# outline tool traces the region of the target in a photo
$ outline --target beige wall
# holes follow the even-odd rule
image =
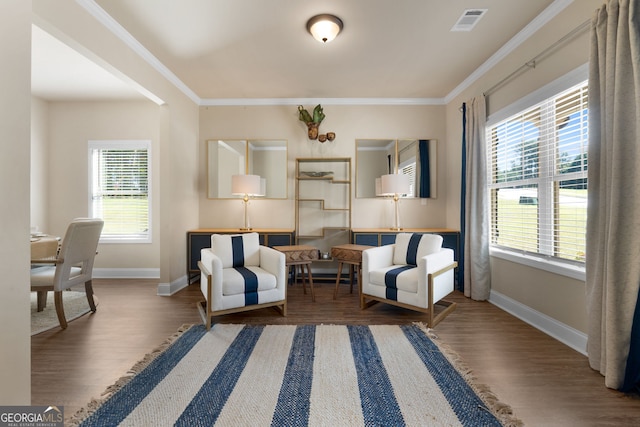
[[[158,197],[153,201],[159,208],[154,214],[154,243],[149,251],[143,254],[144,263],[160,267],[159,292],[167,292],[186,283],[186,230],[198,227],[198,108],[194,101],[184,94],[121,41],[117,36],[100,24],[76,2],[51,2],[47,0],[33,0],[33,19],[36,24],[79,51],[97,63],[164,101],[162,106],[156,107],[153,114],[146,110],[136,113],[144,116],[140,131],[136,131],[133,122],[127,125],[128,133],[154,133],[154,179],[159,179],[157,190]],[[67,137],[77,138],[81,132],[84,138],[93,138],[99,133],[111,134],[108,120],[101,120],[97,115],[100,110],[107,111],[110,117],[117,117],[118,113],[105,105],[91,105],[94,115],[84,114],[90,125],[77,124],[81,129],[75,131],[71,130],[72,110],[82,114],[77,103],[61,103],[52,107],[51,113],[62,118],[66,122],[50,130],[56,134],[57,147],[63,151],[54,155],[66,164],[70,158],[81,163],[73,163],[70,167],[86,168],[86,150],[82,149],[83,154],[71,153],[63,140]],[[132,251],[140,250],[134,246],[123,256],[115,256],[115,246],[110,249],[102,249],[98,267],[126,268],[133,265],[140,267],[140,257],[131,255]],[[87,210],[87,205],[82,198],[65,194],[63,198],[71,203],[72,207],[67,207],[49,224],[52,229],[60,229],[62,223],[74,215],[71,210]],[[69,176],[65,175],[60,179],[68,183]],[[83,177],[78,186],[87,186]],[[79,139],[70,145],[78,148]]]
[[[543,313],[560,322],[586,333],[586,301],[585,284],[581,281],[532,267],[493,257],[492,261],[492,290],[509,297],[535,310]]]
[[[29,267],[30,250],[28,241],[30,210],[30,98],[31,3],[26,0],[8,0],[0,2],[0,57],[2,61],[2,77],[0,81],[0,166],[0,239],[0,290],[0,301],[0,405],[29,405],[31,400],[30,373]]]
[[[506,57],[447,105],[447,144],[449,148],[446,161],[449,172],[446,177],[447,209],[447,226],[456,225],[460,206],[459,197],[453,196],[459,192],[460,178],[458,173],[460,166],[461,117],[458,110],[463,102],[480,95],[584,22],[590,19],[594,11],[602,4],[602,0],[583,0],[572,2],[568,7],[512,53]],[[493,257],[492,262],[492,289],[522,304],[586,333],[585,291],[583,282]],[[588,29],[568,43],[557,49],[536,63],[536,67],[523,73],[488,96],[488,114],[493,113],[550,82],[588,62],[589,50],[589,33]]]
[[[335,132],[337,137],[334,141],[322,143],[308,140],[306,126],[297,119],[297,107],[289,106],[217,107],[200,107],[200,163],[199,168],[200,226],[237,228],[242,225],[243,206],[240,201],[206,199],[207,166],[206,161],[206,140],[211,139],[286,139],[288,143],[288,200],[253,200],[251,208],[251,223],[253,227],[295,228],[295,209],[294,205],[295,189],[295,159],[303,157],[350,157],[352,161],[352,228],[392,226],[394,219],[393,205],[387,200],[371,199],[355,199],[355,140],[363,138],[370,139],[422,138],[439,140],[438,159],[442,167],[438,168],[438,183],[445,183],[447,169],[445,161],[448,149],[445,134],[445,106],[345,106],[323,105],[326,116],[320,127],[320,133]],[[424,205],[421,200],[402,200],[401,205],[401,224],[406,227],[442,227],[445,223],[446,197],[425,200]]]
[[[159,121],[160,107],[150,101],[121,102],[57,102],[47,103],[49,108],[48,139],[48,174],[49,228],[45,231],[62,237],[70,221],[77,217],[89,216],[88,140],[151,140],[151,158],[152,244],[100,244],[95,263],[95,268],[160,268],[159,254],[160,236],[159,229],[160,209],[160,188]]]
[[[49,172],[48,115],[49,111],[47,102],[32,96],[31,103],[31,181],[30,190],[31,212],[30,223],[32,227],[36,227],[43,232],[50,230],[49,223],[49,213],[48,209],[49,203],[48,178]]]
[[[198,149],[198,107],[183,96],[161,108],[160,127],[161,131],[160,184],[161,188],[160,213],[161,287],[158,291],[167,295],[186,283],[187,255],[186,246],[186,231],[198,227]]]

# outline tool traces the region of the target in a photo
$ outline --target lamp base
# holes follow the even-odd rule
[[[241,231],[250,231],[254,229],[251,227],[242,227],[238,229]]]
[[[405,230],[401,227],[390,227],[389,229],[393,231],[400,231]]]

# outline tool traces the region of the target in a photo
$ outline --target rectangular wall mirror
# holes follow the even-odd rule
[[[251,174],[258,175],[265,180],[265,198],[278,199],[284,199],[288,198],[287,187],[287,140],[257,140],[213,139],[207,141],[207,167],[208,171],[207,182],[207,197],[211,199],[234,198],[231,191],[231,176],[238,174]]]
[[[411,191],[404,197],[412,197],[435,198],[437,186],[436,180],[437,174],[437,140],[433,139],[356,139],[356,198],[376,198],[376,179],[388,173],[402,173],[409,176]]]

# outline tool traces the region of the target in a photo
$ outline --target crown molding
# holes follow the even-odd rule
[[[198,105],[201,99],[183,82],[124,28],[112,17],[93,0],[76,0],[77,3],[137,54],[185,95]]]
[[[556,0],[550,5],[504,45],[454,89],[448,94],[444,98],[446,104],[450,103],[456,97],[491,69],[539,30],[575,0]]]
[[[319,103],[326,105],[414,105],[446,105],[497,64],[575,0],[556,0],[550,5],[455,88],[443,98],[216,98],[202,99],[183,82],[93,0],[77,0],[75,1],[129,47],[191,100],[199,106],[264,106],[295,105]]]
[[[212,99],[202,99],[199,106],[285,106],[311,104],[334,105],[445,105],[444,98],[216,98]]]

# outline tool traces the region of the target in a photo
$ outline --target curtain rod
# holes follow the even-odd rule
[[[536,63],[560,45],[568,41],[586,29],[592,21],[590,18],[575,28],[563,37],[551,45],[527,62],[484,92],[485,97],[491,94],[497,89],[517,75],[521,73],[522,71],[535,68]]]

